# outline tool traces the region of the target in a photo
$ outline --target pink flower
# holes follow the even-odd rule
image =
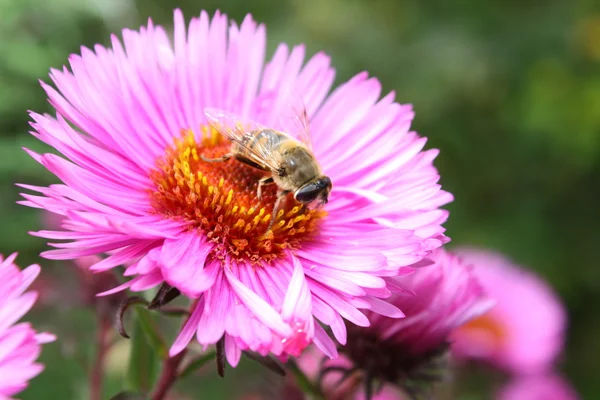
[[[41,351],[41,344],[55,340],[54,336],[46,333],[36,333],[29,323],[14,324],[30,310],[37,298],[37,292],[24,292],[38,275],[40,271],[39,265],[32,265],[22,271],[13,263],[16,257],[16,253],[4,259],[0,254],[0,399],[9,399],[15,394],[20,392],[26,388],[29,380],[36,376],[43,370],[43,366],[35,362]]]
[[[373,379],[383,383],[399,385],[409,392],[415,391],[418,386],[432,378],[441,378],[446,366],[446,350],[449,336],[454,329],[489,310],[493,304],[485,295],[470,268],[461,263],[458,257],[439,248],[432,256],[433,264],[418,269],[410,275],[400,278],[395,278],[395,283],[402,292],[391,299],[392,304],[402,309],[407,317],[400,319],[394,319],[368,312],[372,325],[366,328],[348,324],[348,344],[341,350],[345,358],[325,362],[320,373],[321,386],[336,389],[345,387],[338,381],[345,369],[348,377],[356,378],[352,372],[358,371],[369,388]],[[309,360],[300,363],[310,376],[318,376]],[[331,377],[326,375],[325,371],[331,371]],[[366,386],[360,385],[360,391]]]
[[[533,274],[516,266],[501,255],[487,251],[471,249],[464,249],[456,251],[465,261],[474,265],[474,270],[481,283],[497,304],[491,311],[467,324],[457,331],[454,340],[453,351],[458,358],[473,358],[483,360],[511,373],[531,373],[538,372],[551,368],[563,345],[566,322],[565,311],[559,298],[545,282]]]
[[[553,373],[528,376],[521,376],[508,383],[498,393],[496,398],[499,400],[576,400],[580,397],[577,394],[563,378]]]
[[[453,330],[490,309],[494,304],[486,295],[469,267],[462,263],[456,255],[441,249],[432,254],[433,265],[424,267],[405,277],[396,279],[400,289],[404,291],[393,299],[393,303],[404,311],[406,318],[396,320],[373,314],[369,315],[372,326],[364,331],[372,331],[381,339],[387,341],[394,347],[404,347],[403,351],[417,357],[435,350],[445,343]],[[362,335],[362,330],[356,332]]]
[[[439,174],[432,164],[438,150],[421,151],[426,141],[410,130],[413,108],[395,103],[393,92],[380,99],[381,83],[362,72],[328,95],[335,76],[328,57],[320,52],[305,62],[305,48],[281,45],[265,65],[266,29],[247,16],[239,27],[217,12],[212,19],[204,11],[187,26],[180,11],[175,12],[173,44],[164,29],[151,23],[137,31],[123,30],[123,44],[113,35],[111,50],[98,45],[69,58],[71,69],[52,70],[50,77],[58,89],[42,84],[57,112],[56,118],[32,113],[34,135],[64,155],[28,153],[62,180],[63,184],[46,187],[23,186],[42,195],[24,194],[26,204],[65,216],[64,231],[40,231],[35,235],[64,242],[50,244],[58,249],[42,253],[49,259],[71,259],[103,253],[109,255],[90,269],[101,272],[125,263],[130,282],[105,294],[128,288],[140,292],[165,283],[199,302],[170,351],[173,355],[185,348],[194,335],[206,347],[224,338],[227,360],[235,367],[243,349],[285,356],[298,354],[312,339],[329,357],[336,354],[335,345],[314,318],[331,327],[338,342],[346,343],[345,319],[363,327],[370,324],[361,308],[399,318],[402,313],[382,300],[390,295],[386,282],[446,242],[442,225],[448,213],[438,208],[453,198],[438,185]],[[267,232],[275,198],[275,185],[266,186],[262,200],[256,196],[258,180],[266,175],[236,160],[208,163],[200,157],[215,158],[228,152],[231,144],[209,126],[204,111],[207,107],[219,108],[279,129],[280,111],[293,92],[301,94],[309,117],[315,157],[334,184],[328,204],[320,210],[304,210],[290,197],[284,203],[271,232]]]

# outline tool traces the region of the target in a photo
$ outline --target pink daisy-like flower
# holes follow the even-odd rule
[[[69,58],[71,70],[52,70],[51,77],[57,89],[43,83],[57,117],[32,113],[34,135],[64,155],[29,153],[64,183],[47,187],[23,186],[42,195],[24,194],[24,204],[65,216],[63,231],[40,231],[35,235],[64,242],[50,244],[58,249],[43,253],[49,259],[72,259],[95,254],[109,254],[90,269],[100,272],[125,264],[129,282],[115,290],[141,291],[166,284],[198,303],[169,353],[175,354],[184,349],[195,334],[200,345],[211,345],[223,338],[227,360],[235,367],[243,349],[279,355],[298,354],[312,339],[329,357],[336,354],[335,345],[315,318],[329,326],[340,343],[347,341],[344,318],[362,327],[370,323],[361,308],[399,318],[403,313],[382,300],[390,295],[386,282],[447,241],[442,225],[448,213],[438,208],[453,198],[438,185],[439,174],[432,164],[438,150],[421,151],[426,141],[410,130],[413,108],[395,103],[393,93],[381,98],[380,83],[362,72],[329,94],[335,74],[326,55],[319,53],[305,62],[305,48],[281,45],[265,65],[265,28],[247,16],[239,27],[219,12],[211,19],[205,11],[187,26],[180,11],[175,11],[173,43],[163,28],[150,23],[139,31],[123,30],[123,44],[113,35],[111,50],[98,45]],[[218,108],[278,129],[279,111],[294,92],[301,95],[309,117],[315,156],[335,187],[325,208],[305,211],[291,196],[284,201],[271,231],[267,232],[276,196],[274,184],[266,187],[260,200],[256,195],[258,180],[266,174],[238,161],[207,162],[201,157],[216,158],[228,152],[231,144],[209,126],[204,109]]]
[[[332,390],[342,399],[350,392],[363,391],[369,399],[375,380],[381,385],[398,385],[412,395],[422,390],[428,390],[431,381],[442,377],[446,368],[448,340],[453,330],[470,320],[488,311],[494,305],[487,297],[469,267],[461,263],[458,257],[439,248],[432,255],[433,265],[423,267],[396,282],[403,292],[393,295],[392,304],[403,310],[406,318],[394,319],[369,312],[370,326],[366,328],[348,324],[348,344],[341,349],[343,359],[325,360],[316,374],[313,360],[301,360],[300,364],[309,376],[320,376],[317,380],[325,391]],[[340,382],[340,378],[354,381],[354,386]],[[358,381],[367,385],[365,391],[362,384],[357,386]],[[393,393],[394,389],[390,388],[387,393]],[[344,397],[338,391],[344,391]]]
[[[487,313],[463,326],[455,333],[453,351],[457,358],[472,358],[486,361],[497,367],[512,373],[535,373],[552,368],[553,363],[563,347],[566,324],[566,314],[559,298],[545,282],[535,275],[514,265],[511,261],[496,253],[473,249],[460,249],[456,252],[467,262],[473,265],[475,273],[491,298],[496,301],[496,306]]]
[[[500,389],[496,396],[496,400],[577,400],[579,397],[572,387],[560,376],[554,373],[548,373],[539,375],[521,376],[516,378]]]
[[[43,366],[35,362],[41,351],[41,344],[55,340],[54,336],[46,333],[37,333],[29,323],[14,324],[29,311],[37,299],[37,293],[31,292],[24,293],[41,271],[39,265],[32,265],[22,271],[14,264],[16,253],[5,259],[0,255],[0,400],[9,399],[15,394],[20,392],[26,388],[29,380],[36,376],[43,370]]]

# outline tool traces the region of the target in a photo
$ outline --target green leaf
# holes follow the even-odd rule
[[[160,360],[159,356],[153,347],[149,345],[146,334],[144,332],[144,324],[140,318],[138,312],[133,320],[133,328],[131,332],[131,350],[127,378],[127,382],[130,389],[136,392],[146,393],[150,391],[153,386],[157,378],[160,365]]]
[[[168,356],[167,348],[163,339],[157,331],[151,312],[144,307],[136,306],[136,315],[148,344],[157,354],[162,359],[166,359]]]

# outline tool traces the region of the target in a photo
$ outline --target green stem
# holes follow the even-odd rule
[[[168,392],[180,376],[181,376],[178,371],[181,363],[188,349],[184,349],[178,354],[173,357],[167,357],[163,359],[163,365],[159,379],[156,388],[151,396],[152,400],[161,400],[165,399]],[[198,300],[194,300],[191,305],[189,314],[181,326],[183,328],[192,314],[198,303]]]

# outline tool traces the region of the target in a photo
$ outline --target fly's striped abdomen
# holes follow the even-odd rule
[[[251,132],[255,134],[249,135],[244,139],[247,140],[247,145],[251,150],[256,146],[260,146],[264,149],[270,152],[276,152],[281,144],[282,143],[291,139],[286,135],[277,131],[270,129],[263,129],[265,130]]]
[[[270,129],[252,131],[245,135],[240,142],[241,143],[234,144],[233,151],[236,159],[253,167],[267,171],[272,169],[263,164],[259,164],[245,155],[250,151],[260,149],[260,153],[268,153],[271,157],[277,155],[278,150],[282,143],[290,140],[290,138],[283,133]]]

